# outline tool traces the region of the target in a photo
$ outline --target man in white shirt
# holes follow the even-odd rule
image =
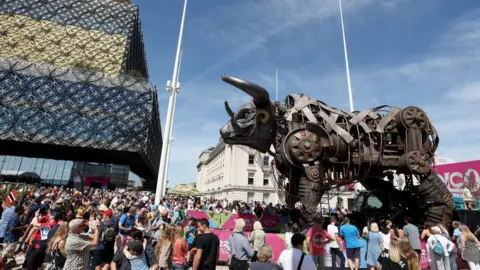
[[[339,231],[337,225],[336,227],[337,218],[333,215],[330,220],[330,224],[327,227],[327,232],[333,237],[335,241],[334,241],[329,244],[331,257],[332,257],[332,270],[336,270],[337,266],[336,260],[338,255],[340,259],[340,269],[343,270],[345,269],[345,257],[343,251],[343,246],[341,238],[338,235]]]
[[[317,269],[315,264],[311,256],[303,254],[303,244],[306,239],[305,235],[299,233],[295,233],[291,239],[292,247],[294,248],[287,250],[283,250],[280,255],[277,264],[285,270],[295,270],[299,269],[304,270],[313,270]],[[300,262],[301,264],[299,268]]]

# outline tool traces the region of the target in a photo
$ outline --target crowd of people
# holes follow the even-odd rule
[[[425,224],[422,232],[406,217],[404,227],[397,226],[389,221],[370,222],[361,232],[347,217],[338,218],[334,215],[328,217],[316,216],[310,224],[301,219],[301,205],[292,210],[280,205],[267,204],[260,202],[229,202],[225,200],[202,200],[192,197],[165,198],[156,206],[152,193],[137,191],[115,191],[90,189],[82,192],[72,189],[53,187],[32,190],[16,202],[6,198],[2,203],[0,229],[0,240],[3,246],[0,269],[14,268],[19,254],[25,257],[22,269],[66,269],[71,270],[90,269],[94,270],[123,269],[145,270],[150,269],[186,269],[203,270],[216,269],[219,264],[220,249],[223,244],[229,255],[227,263],[230,269],[274,270],[325,269],[325,254],[332,254],[332,270],[345,270],[346,261],[351,270],[360,268],[360,250],[362,237],[367,242],[366,261],[369,269],[420,270],[420,239],[427,240],[427,254],[431,269],[442,270],[457,270],[456,257],[464,259],[471,270],[480,270],[480,243],[468,227],[455,221],[452,225],[454,229],[451,236],[442,224]],[[207,219],[188,219],[189,210],[254,214],[256,220],[247,238],[245,231],[246,221],[241,218],[235,219],[235,229],[226,242],[221,244],[218,236],[212,232]],[[273,260],[272,248],[266,240],[266,234],[260,221],[265,214],[270,215],[290,215],[290,221],[285,227],[285,246],[278,259]]]

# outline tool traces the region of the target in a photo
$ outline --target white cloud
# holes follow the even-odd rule
[[[217,9],[208,10],[197,20],[193,20],[192,24],[203,24],[206,28],[210,43],[223,51],[222,57],[211,66],[195,76],[190,83],[201,81],[208,74],[254,51],[264,47],[270,38],[285,32],[309,23],[321,22],[339,16],[338,0],[302,0],[301,4],[296,0],[265,0],[263,1],[238,1],[228,6],[222,6]],[[343,2],[343,7],[344,13],[354,13],[376,0],[351,0]],[[214,22],[209,19],[215,16]],[[202,31],[199,35],[205,35]],[[397,1],[393,0],[392,3]]]

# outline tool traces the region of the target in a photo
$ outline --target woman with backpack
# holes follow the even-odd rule
[[[66,239],[68,235],[68,227],[67,223],[62,223],[57,230],[52,238],[48,243],[47,254],[49,254],[50,262],[45,263],[45,270],[59,270],[63,269],[66,259],[65,245]]]
[[[431,227],[431,231],[432,235],[428,238],[426,247],[427,249],[427,255],[431,270],[451,270],[449,256],[455,256],[455,249],[454,245],[450,240],[445,237],[441,235],[441,229],[437,226],[433,226],[435,227]]]
[[[463,259],[468,263],[470,270],[480,270],[480,242],[470,230],[466,225],[459,225],[459,229],[461,233],[460,239],[461,245],[461,254]]]

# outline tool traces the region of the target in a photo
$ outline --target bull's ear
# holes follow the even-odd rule
[[[235,77],[222,75],[222,80],[227,83],[241,90],[252,97],[254,102],[257,107],[262,107],[266,106],[271,103],[268,91],[262,87],[254,83]]]
[[[266,124],[270,121],[270,114],[267,110],[263,109],[257,109],[256,112],[257,120],[261,122],[261,123],[265,125]]]

